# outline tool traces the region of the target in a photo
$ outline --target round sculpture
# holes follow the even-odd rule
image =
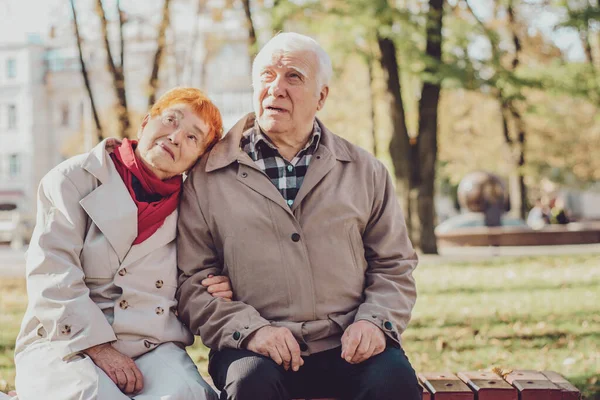
[[[491,207],[500,205],[503,209],[507,201],[507,191],[503,182],[499,177],[491,173],[482,171],[477,171],[467,174],[461,181],[458,188],[458,200],[462,209],[466,209],[472,212],[485,212]]]

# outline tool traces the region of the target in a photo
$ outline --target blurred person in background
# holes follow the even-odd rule
[[[550,210],[547,204],[547,201],[541,198],[537,198],[534,206],[529,212],[527,218],[527,225],[534,229],[542,229],[545,225],[550,224]]]

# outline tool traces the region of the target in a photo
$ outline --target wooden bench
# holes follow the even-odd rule
[[[417,374],[422,390],[424,400],[581,400],[581,392],[558,373],[550,371],[515,370],[502,376],[492,372],[460,372],[456,374],[449,372],[426,372]],[[312,399],[294,399],[297,400],[338,400],[331,398],[314,398]]]
[[[515,370],[502,376],[493,372],[460,372],[456,374],[449,372],[433,372],[417,373],[419,382],[423,391],[423,400],[581,400],[581,395],[579,390],[558,373],[550,371]],[[294,400],[338,400],[330,398],[296,399]],[[400,393],[398,399],[402,399]]]

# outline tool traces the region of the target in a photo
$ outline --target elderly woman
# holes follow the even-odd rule
[[[161,399],[216,399],[216,394],[203,380],[185,350],[193,341],[193,334],[177,319],[175,293],[177,288],[176,227],[182,176],[223,135],[220,112],[200,90],[189,88],[176,88],[162,96],[145,117],[138,132],[138,141],[106,139],[87,154],[76,156],[58,165],[43,178],[39,187],[37,223],[27,256],[27,284],[29,303],[16,344],[16,387],[20,399],[98,399],[117,400],[134,398],[138,400]],[[223,277],[213,277],[204,282],[210,292],[226,301],[231,297],[229,281]]]

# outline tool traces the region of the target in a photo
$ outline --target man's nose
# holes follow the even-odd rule
[[[279,97],[284,95],[286,90],[285,83],[284,79],[280,76],[273,80],[269,86],[268,94],[274,97]]]

